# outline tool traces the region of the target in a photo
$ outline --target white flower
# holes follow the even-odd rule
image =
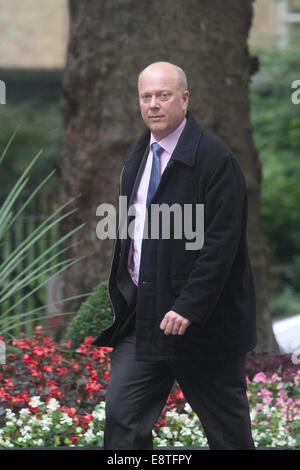
[[[34,442],[36,446],[40,446],[44,444],[44,441],[42,439],[38,439],[38,440]]]
[[[185,411],[188,412],[188,413],[193,411],[190,405],[188,405],[190,404],[186,402],[184,408]]]
[[[43,425],[51,425],[52,423],[52,417],[51,419],[48,415],[44,415],[43,417],[42,415],[41,421]]]
[[[29,409],[25,408],[22,408],[19,413],[19,415],[20,417],[24,417],[30,415],[30,413]]]
[[[6,412],[6,419],[8,420],[7,422],[7,426],[9,421],[10,425],[14,424],[17,420],[16,421],[15,413],[14,413],[9,409],[7,409]]]
[[[169,427],[166,426],[162,428],[162,433],[163,433],[165,437],[170,438],[174,437],[173,436],[173,433],[171,431]]]
[[[21,428],[20,431],[24,439],[27,439],[29,435],[30,438],[30,433],[32,432],[32,428],[29,426],[24,426],[24,428]]]
[[[95,410],[91,413],[95,419],[99,420],[100,421],[104,419],[105,419],[105,410],[103,409],[98,409],[100,410]]]
[[[91,431],[93,430],[88,430],[88,431],[84,433],[84,436],[87,442],[91,442],[95,437],[95,434]]]
[[[48,401],[50,402],[46,405],[48,411],[55,411],[57,410],[59,406],[59,402],[54,398],[52,398]]]
[[[35,408],[41,405],[42,403],[39,396],[35,396],[30,399],[29,404],[31,407]]]
[[[73,421],[71,417],[66,413],[63,413],[63,416],[61,417],[60,422],[61,424],[65,424],[72,425]]]
[[[191,435],[192,431],[190,429],[186,428],[184,428],[183,430],[182,428],[181,434],[184,435]]]
[[[163,439],[159,439],[158,442],[158,443],[157,447],[164,446],[164,447],[168,445],[168,444],[167,440]]]

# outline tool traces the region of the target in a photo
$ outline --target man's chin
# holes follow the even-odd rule
[[[159,123],[153,124],[155,123],[149,123],[149,125],[148,126],[154,136],[156,137],[163,138],[166,134],[167,136],[167,130],[165,126],[159,125]]]

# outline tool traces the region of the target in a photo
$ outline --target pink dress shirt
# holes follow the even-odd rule
[[[142,239],[145,220],[146,208],[146,203],[149,181],[151,172],[153,155],[152,150],[152,144],[156,141],[151,132],[150,145],[150,149],[140,183],[133,201],[136,210],[135,215],[134,232],[134,236],[131,242],[128,259],[128,270],[134,283],[138,286],[139,271],[142,243]],[[159,145],[163,148],[163,152],[160,155],[160,174],[161,176],[167,165],[178,142],[180,136],[186,124],[186,117],[175,131],[159,141]]]

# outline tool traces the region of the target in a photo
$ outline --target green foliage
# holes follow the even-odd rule
[[[259,57],[260,65],[260,70],[253,78],[250,88],[251,118],[253,125],[255,142],[262,163],[263,173],[261,205],[261,212],[264,225],[264,231],[272,256],[272,270],[281,273],[279,279],[280,299],[277,292],[273,292],[277,299],[272,305],[280,310],[281,315],[283,311],[284,301],[291,300],[290,305],[286,307],[285,312],[299,313],[293,310],[299,302],[294,294],[299,293],[299,281],[295,282],[295,260],[300,251],[300,239],[299,235],[300,221],[300,167],[299,163],[300,143],[300,106],[292,103],[291,96],[294,91],[291,87],[292,81],[299,79],[300,57],[297,48],[291,46],[284,49],[276,48],[265,50],[252,50]]]
[[[46,104],[39,100],[33,100],[24,102],[9,104],[8,102],[5,106],[1,106],[0,121],[1,134],[0,135],[0,148],[4,148],[10,137],[13,133],[16,127],[16,122],[18,127],[18,132],[14,139],[14,147],[12,156],[4,161],[1,167],[1,191],[8,192],[11,185],[23,172],[31,160],[36,148],[44,148],[43,157],[31,171],[31,177],[27,187],[32,187],[39,183],[43,177],[47,175],[49,167],[53,167],[59,163],[60,157],[62,137],[62,123],[58,105],[56,103]],[[58,182],[58,177],[55,173],[47,185],[48,191],[53,190]]]
[[[75,317],[71,321],[65,334],[65,341],[71,340],[71,347],[74,351],[83,343],[86,336],[90,336],[94,338],[104,329],[110,325],[112,321],[112,317],[110,301],[108,293],[107,281],[104,281],[94,288],[92,292],[86,300],[81,305]]]
[[[300,312],[300,295],[297,296],[291,287],[285,286],[281,292],[273,297],[270,303],[270,307],[274,317],[280,317],[291,316],[295,314],[296,312]]]
[[[258,52],[260,63],[260,71],[255,77],[251,86],[251,116],[254,129],[254,136],[263,166],[262,205],[262,215],[264,222],[264,228],[275,262],[289,262],[295,254],[300,252],[300,240],[298,235],[300,224],[300,167],[299,163],[300,141],[300,120],[299,115],[300,107],[292,103],[290,94],[294,91],[291,87],[292,82],[299,77],[295,72],[300,70],[300,57],[297,50],[292,47],[288,49],[274,49]]]
[[[53,171],[29,194],[21,206],[17,206],[18,201],[29,181],[28,175],[31,169],[42,153],[40,150],[27,166],[9,192],[0,208],[0,245],[2,249],[0,259],[0,334],[6,338],[16,332],[17,327],[25,324],[33,318],[36,320],[45,318],[44,312],[39,318],[37,313],[45,309],[47,305],[24,312],[19,312],[18,307],[27,298],[43,287],[49,279],[62,272],[83,257],[67,259],[61,256],[71,247],[66,247],[59,250],[59,246],[86,224],[81,225],[62,237],[29,262],[27,257],[28,251],[46,237],[51,229],[77,209],[75,209],[57,217],[57,216],[71,201],[58,208],[55,212],[46,218],[17,244],[16,248],[10,248],[8,241],[19,218],[25,213],[25,209],[44,186],[52,175]],[[0,167],[5,158],[14,136],[13,135],[0,156]],[[28,291],[23,295],[24,288]]]

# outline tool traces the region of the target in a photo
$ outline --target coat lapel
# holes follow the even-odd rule
[[[129,151],[125,158],[121,181],[121,194],[128,197],[128,201],[132,201],[134,194],[143,172],[149,150],[150,134],[149,129],[146,129],[142,135]],[[176,161],[179,161],[189,166],[193,166],[195,162],[196,151],[203,133],[203,131],[191,113],[187,112],[187,123],[183,131],[165,170]]]

